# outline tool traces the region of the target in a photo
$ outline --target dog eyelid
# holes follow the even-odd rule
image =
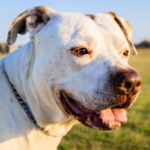
[[[86,48],[82,47],[77,47],[79,48],[71,48],[71,52],[76,55],[78,56],[82,56],[90,53],[88,51]]]

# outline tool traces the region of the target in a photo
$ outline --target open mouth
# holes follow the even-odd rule
[[[63,107],[68,114],[71,115],[80,122],[84,125],[90,128],[95,129],[106,131],[116,130],[116,129],[120,128],[121,124],[122,123],[126,123],[127,119],[126,114],[126,110],[123,108],[118,107],[118,106],[111,108],[103,110],[96,111],[92,110],[89,109],[80,104],[73,99],[69,97],[68,96],[68,95],[62,92],[59,94],[61,94],[60,101]]]

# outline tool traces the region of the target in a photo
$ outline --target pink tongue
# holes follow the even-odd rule
[[[127,119],[126,114],[126,110],[124,109],[118,109],[114,108],[116,109],[111,109],[101,110],[100,113],[102,120],[103,123],[113,122],[113,121],[122,123],[126,123]]]

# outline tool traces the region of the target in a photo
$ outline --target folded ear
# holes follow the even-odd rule
[[[134,55],[138,54],[137,53],[137,52],[132,42],[131,43],[132,32],[132,28],[130,24],[127,20],[117,16],[118,15],[112,12],[107,13],[117,22],[124,34],[126,38],[131,49],[131,53]]]
[[[34,34],[40,31],[47,22],[51,19],[49,15],[56,11],[53,11],[55,10],[49,8],[45,6],[40,6],[29,9],[24,12],[17,17],[13,22],[9,30],[7,40],[7,44],[12,45],[16,40],[18,32],[20,34],[25,34],[28,30],[31,34],[34,33]]]

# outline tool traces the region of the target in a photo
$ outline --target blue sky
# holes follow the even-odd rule
[[[112,11],[117,13],[119,17],[120,16],[125,18],[131,23],[133,30],[133,35],[132,42],[137,43],[145,39],[146,39],[150,40],[150,0],[97,0],[73,0],[75,1],[67,0],[15,0],[3,0],[2,2],[1,0],[0,11],[1,15],[0,16],[0,42],[5,42],[7,37],[7,33],[11,24],[16,17],[21,13],[27,9],[32,7],[41,5],[48,6],[58,11],[77,12],[86,14],[91,13],[99,13],[108,12]],[[16,43],[14,44],[16,45],[21,45],[26,43],[29,39],[29,35],[27,34],[28,35],[18,36]]]

